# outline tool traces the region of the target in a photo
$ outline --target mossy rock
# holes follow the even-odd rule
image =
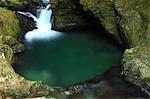
[[[115,3],[115,7],[118,14],[119,19],[118,24],[119,27],[121,31],[123,36],[127,39],[130,46],[131,47],[139,46],[147,43],[148,45],[150,38],[150,31],[149,33],[150,27],[150,13],[149,2],[146,0],[128,0],[128,2],[125,0],[116,0]]]
[[[12,5],[23,5],[27,4],[28,0],[0,0],[0,2],[4,3],[8,3]]]
[[[80,0],[80,4],[83,5],[84,10],[86,11],[90,11],[95,17],[99,19],[99,21],[109,34],[111,34],[115,39],[119,40],[117,24],[117,17],[116,13],[114,9],[113,0]]]
[[[10,36],[0,36],[0,42],[1,44],[5,44],[12,48],[13,52],[14,53],[18,53],[23,51],[24,49],[24,45],[22,44],[14,38]]]
[[[0,59],[5,59],[11,64],[15,63],[14,62],[14,55],[13,51],[9,46],[4,44],[0,44]]]
[[[80,0],[81,6],[82,4],[85,11],[90,11],[95,17],[99,19],[99,21],[108,32],[110,34],[114,36],[114,38],[118,38],[119,37],[129,49],[126,50],[123,56],[122,65],[123,69],[123,73],[125,74],[127,79],[135,84],[139,85],[148,84],[148,89],[150,85],[150,35],[150,8],[149,6],[150,2],[147,0],[93,0]]]
[[[124,69],[123,70],[124,73],[129,81],[131,81],[136,84],[141,85],[145,83],[149,83],[150,84],[150,43],[150,15],[148,9],[150,10],[149,6],[149,2],[146,0],[134,0],[126,2],[125,0],[116,0],[115,5],[117,12],[118,10],[119,20],[119,27],[121,31],[124,38],[126,38],[127,41],[131,49],[127,49],[124,54],[123,57],[122,64]]]
[[[0,6],[0,35],[13,36],[11,37],[17,38],[18,37],[20,32],[21,32],[20,29],[19,20],[18,20],[16,15],[14,15],[16,14],[4,8],[1,8]]]
[[[150,82],[150,53],[149,55],[150,51],[150,48],[149,47],[145,47],[141,46],[143,47],[137,47],[129,49],[126,50],[123,56],[122,65],[124,66],[123,69],[124,71],[122,72],[126,75],[127,79],[137,84],[144,84],[146,81],[147,83]]]

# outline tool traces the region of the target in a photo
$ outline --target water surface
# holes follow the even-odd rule
[[[64,85],[73,84],[85,81],[90,79],[98,75],[102,74],[112,66],[119,63],[121,59],[121,51],[115,46],[109,42],[103,39],[99,36],[88,33],[68,33],[58,38],[42,41],[25,42],[25,47],[26,45],[25,51],[20,54],[16,56],[17,61],[15,66],[15,70],[21,75],[31,80],[41,80],[45,83],[53,85]]]

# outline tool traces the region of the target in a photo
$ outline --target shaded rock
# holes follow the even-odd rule
[[[0,17],[0,35],[11,36],[17,38],[18,37],[20,32],[20,28],[19,21],[16,16],[15,13],[12,12],[4,8],[1,8],[0,6],[0,14],[1,12]]]
[[[23,9],[27,6],[28,2],[28,0],[0,0],[0,6],[3,7],[7,7],[8,9],[15,10],[19,10]]]
[[[124,77],[120,74],[121,70],[119,67],[120,66],[114,66],[111,68],[102,75],[99,75],[88,81],[87,81],[81,85],[83,85],[83,88],[78,92],[71,94],[73,95],[68,96],[69,98],[67,99],[84,99],[88,98],[93,99],[112,99],[113,96],[113,99],[130,98],[148,98],[148,94],[147,96],[144,92],[143,93],[139,87],[131,83],[130,83],[124,79]]]
[[[51,0],[52,10],[53,11],[52,20],[53,29],[55,30],[68,31],[66,30],[78,29],[76,28],[80,29],[85,28],[88,24],[87,20],[85,18],[81,9],[80,8],[81,6],[79,4],[79,0]]]
[[[25,15],[17,14],[18,19],[20,24],[21,30],[21,34],[19,38],[22,39],[24,39],[25,32],[26,33],[29,31],[31,31],[36,28],[36,25],[33,19],[29,17],[23,16]]]
[[[0,0],[0,7],[5,7],[10,10],[17,11],[24,11],[35,12],[37,6],[39,6],[42,2],[42,0]]]
[[[29,0],[0,0],[1,4],[2,3],[8,4],[6,3],[10,4],[15,5],[20,5],[27,4],[27,1]]]
[[[118,34],[119,30],[118,32],[117,21],[117,17],[116,13],[114,9],[113,0],[93,0],[95,1],[91,0],[80,0],[80,4],[82,4],[84,10],[92,13],[95,17],[99,19],[99,22],[103,25],[101,26],[105,27],[106,31],[112,35],[113,35],[113,37],[119,40],[119,35],[118,37],[119,33]]]

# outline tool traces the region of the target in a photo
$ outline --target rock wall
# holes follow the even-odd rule
[[[150,13],[150,6],[149,8],[150,2],[147,0],[93,0],[80,0],[81,5],[82,4],[85,11],[89,11],[93,13],[94,16],[98,18],[100,23],[102,24],[104,28],[116,38],[116,37],[122,39],[122,43],[123,42],[131,49],[127,49],[124,53],[122,62],[123,72],[128,80],[136,84],[141,86],[146,84],[149,88],[150,80]]]

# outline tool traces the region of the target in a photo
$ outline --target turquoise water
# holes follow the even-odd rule
[[[96,35],[81,33],[68,33],[58,38],[50,40],[44,41],[33,41],[32,43],[26,42],[25,43],[25,47],[26,45],[25,51],[20,54],[16,56],[17,61],[14,68],[19,74],[31,80],[41,80],[45,83],[53,85],[67,85],[74,84],[88,80],[92,78],[97,75],[102,74],[112,66],[119,63],[121,59],[121,51],[115,46],[109,42],[103,39]]]

